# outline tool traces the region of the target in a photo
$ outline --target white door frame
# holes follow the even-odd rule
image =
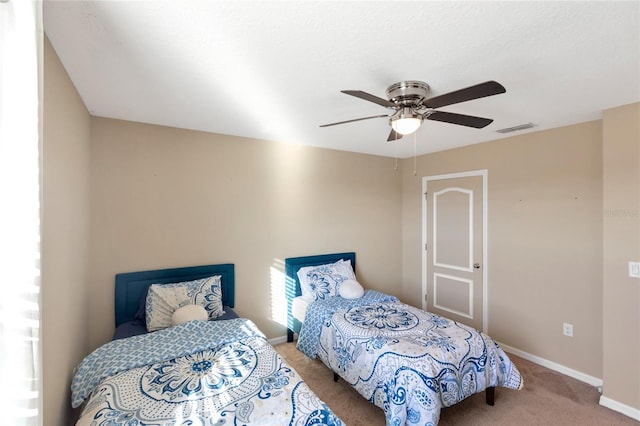
[[[488,333],[488,298],[489,294],[488,289],[488,198],[488,169],[482,169],[456,173],[428,176],[422,178],[422,278],[422,309],[426,311],[427,275],[427,252],[425,249],[427,242],[427,209],[426,194],[429,181],[467,177],[482,176],[483,200],[482,198],[483,220],[483,239],[482,243],[483,251],[482,267],[483,281],[483,332]]]

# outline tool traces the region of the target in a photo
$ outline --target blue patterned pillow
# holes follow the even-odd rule
[[[301,287],[302,296],[309,300],[323,300],[328,298],[337,296],[340,284],[347,279],[355,280],[355,275],[350,260],[341,260],[332,264],[304,267],[299,269],[297,273]]]
[[[201,305],[207,312],[210,321],[224,314],[222,303],[221,276],[218,275],[197,280],[170,284],[152,284],[149,288],[146,299],[146,327],[149,332],[172,326],[172,315],[179,308],[188,304]]]

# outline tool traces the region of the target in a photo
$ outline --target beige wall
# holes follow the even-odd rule
[[[43,129],[43,142],[42,163],[43,167],[42,279],[41,303],[43,372],[43,425],[71,425],[70,388],[72,370],[86,354],[88,349],[88,314],[87,306],[88,288],[89,244],[90,116],[45,36],[44,52]]]
[[[421,306],[422,297],[421,254],[421,207],[422,177],[480,169],[488,170],[488,286],[489,292],[488,333],[502,343],[598,378],[602,378],[602,182],[602,149],[600,120],[578,125],[521,135],[491,142],[422,156],[417,159],[417,176],[413,176],[413,159],[403,160],[403,296],[410,303]],[[574,338],[565,337],[562,333],[563,321],[574,324]]]
[[[100,118],[92,118],[91,232],[90,325],[92,348],[109,340],[114,329],[113,298],[114,275],[120,272],[224,262],[236,264],[236,311],[253,320],[269,338],[284,336],[285,328],[271,319],[271,266],[280,267],[285,257],[353,250],[357,252],[357,273],[366,286],[401,295],[401,175],[393,170],[394,159],[227,136]]]
[[[628,261],[640,262],[640,103],[604,111],[603,139],[604,197],[603,201],[604,221],[603,243],[604,259],[603,303],[604,307],[603,325],[604,329],[604,341],[603,396],[631,407],[640,410],[640,279],[628,277]]]
[[[489,213],[489,333],[499,341],[519,350],[603,380],[603,404],[637,418],[640,408],[640,282],[628,277],[627,262],[640,260],[640,103],[605,111],[603,120],[523,135],[419,157],[416,162],[417,177],[413,177],[414,159],[403,160],[403,296],[406,301],[420,306],[422,300],[421,253],[421,177],[479,169],[488,169]],[[574,323],[574,338],[562,336],[562,322]]]

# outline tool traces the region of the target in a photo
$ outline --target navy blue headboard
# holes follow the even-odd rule
[[[301,295],[301,291],[299,279],[297,273],[300,268],[307,266],[313,266],[334,263],[340,260],[350,260],[355,273],[356,259],[355,252],[339,253],[299,257],[285,258],[285,283],[287,303],[287,313],[288,341],[293,341],[293,332],[298,333],[302,324],[292,316],[292,299]]]
[[[140,305],[140,301],[145,296],[150,285],[154,284],[175,283],[199,279],[217,275],[221,275],[222,301],[224,306],[234,308],[234,293],[235,279],[234,264],[210,265],[154,270],[117,274],[115,278],[115,317],[116,327],[125,322],[132,321]]]

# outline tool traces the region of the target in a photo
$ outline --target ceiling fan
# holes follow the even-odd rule
[[[489,96],[505,93],[506,89],[500,84],[494,81],[489,81],[455,91],[430,98],[426,98],[430,88],[426,83],[419,81],[402,81],[388,86],[386,93],[388,100],[359,90],[344,90],[340,92],[384,106],[395,111],[389,115],[377,115],[321,125],[320,127],[326,127],[376,118],[387,117],[392,128],[387,141],[397,140],[416,131],[425,119],[432,120],[476,128],[484,128],[494,120],[485,118],[440,111],[436,108]]]

